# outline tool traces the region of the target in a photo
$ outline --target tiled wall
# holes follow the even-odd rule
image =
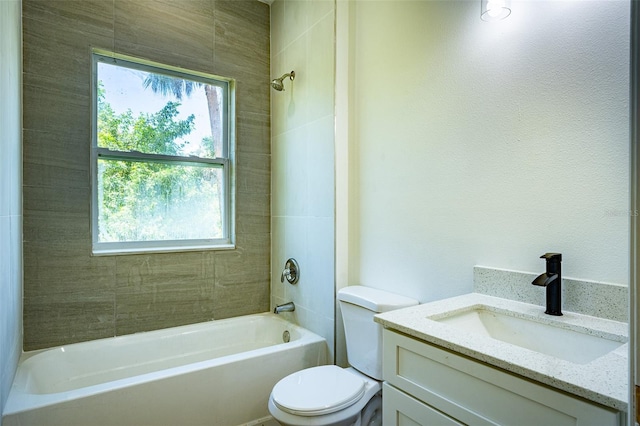
[[[273,79],[293,70],[297,73],[294,81],[284,80],[285,92],[272,91],[272,194],[272,305],[294,301],[296,308],[295,313],[283,314],[305,327],[326,338],[333,358],[334,338],[335,268],[334,251],[334,146],[335,4],[333,0],[300,1],[296,0],[276,0],[271,7],[272,45],[271,75]],[[301,268],[300,281],[295,285],[280,282],[280,276],[288,257],[296,258]]]
[[[256,0],[131,1],[125,0],[42,1],[24,0],[24,281],[24,345],[26,350],[263,311],[269,309],[270,215],[269,6]],[[171,65],[237,79],[237,185],[237,250],[138,255],[92,257],[90,229],[90,50],[92,46]]]
[[[22,175],[21,158],[21,73],[21,27],[20,23],[21,9],[21,0],[0,1],[0,234],[0,419],[10,389],[17,364],[22,348],[22,236],[21,179]]]

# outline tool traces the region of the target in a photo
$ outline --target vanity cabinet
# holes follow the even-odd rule
[[[385,328],[383,335],[383,375],[385,382],[383,390],[383,422],[384,426],[405,425],[536,425],[621,426],[624,420],[622,413],[551,388],[435,346]]]

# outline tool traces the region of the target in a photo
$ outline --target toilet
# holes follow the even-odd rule
[[[382,397],[381,392],[382,370],[382,326],[373,320],[375,314],[418,304],[418,301],[411,298],[364,286],[350,286],[339,290],[338,296],[343,318],[348,361],[351,367],[344,369],[334,365],[328,365],[310,368],[293,373],[279,381],[272,390],[268,405],[269,411],[276,421],[285,426],[303,426],[307,425],[322,426],[373,426],[382,424]]]

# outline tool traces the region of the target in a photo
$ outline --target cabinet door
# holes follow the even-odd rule
[[[420,426],[427,425],[450,426],[462,426],[462,424],[424,403],[393,387],[385,382],[383,385],[383,424],[386,426]]]
[[[479,362],[391,331],[384,330],[383,377],[390,384],[443,413],[465,424],[480,425],[507,425],[530,426],[548,425],[561,426],[619,426],[623,417],[616,411],[553,389]]]

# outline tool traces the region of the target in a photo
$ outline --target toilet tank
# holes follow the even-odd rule
[[[363,286],[348,286],[338,291],[338,298],[342,314],[344,327],[348,361],[351,366],[370,377],[382,381],[382,326],[374,321],[374,314],[419,304],[418,300],[381,290]]]

